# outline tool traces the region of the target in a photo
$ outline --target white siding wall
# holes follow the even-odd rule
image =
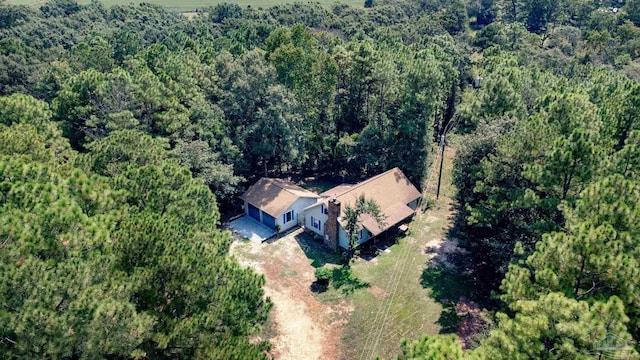
[[[340,247],[341,247],[348,250],[349,248],[348,235],[344,229],[340,226],[339,227],[339,232],[338,230],[339,236],[338,235],[339,240],[338,243]]]
[[[370,233],[367,229],[363,229],[362,232],[362,236],[359,241],[359,244],[361,244],[369,240],[370,238]]]
[[[304,211],[305,224],[305,228],[312,231],[317,234],[324,238],[324,229],[328,216],[321,212],[322,205],[318,205]],[[320,220],[321,224],[321,229],[319,230],[313,227],[311,220],[311,216],[315,219]]]
[[[280,231],[283,232],[288,230],[292,228],[297,225],[300,220],[301,223],[304,217],[304,213],[303,209],[317,202],[317,198],[300,198],[276,218],[276,225],[280,225]],[[290,221],[285,224],[283,221],[283,215],[292,210],[294,210],[294,219]]]
[[[348,235],[346,231],[340,225],[339,230],[339,244],[342,248],[346,249],[350,248],[349,247]],[[370,235],[369,231],[363,228],[362,233],[362,237],[359,239],[358,244],[359,245],[367,241],[371,238]]]

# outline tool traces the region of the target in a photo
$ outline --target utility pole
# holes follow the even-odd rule
[[[445,137],[444,133],[443,133],[440,138],[441,154],[441,158],[439,170],[438,184],[437,186],[436,199],[439,199],[440,188],[441,184],[441,180],[443,164],[444,157],[445,143]]]

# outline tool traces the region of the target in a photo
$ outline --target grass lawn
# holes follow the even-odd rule
[[[356,278],[370,285],[367,291],[358,291],[349,296],[354,306],[354,310],[342,336],[342,349],[346,358],[355,359],[392,358],[399,354],[400,346],[402,338],[414,339],[426,334],[436,334],[440,331],[439,318],[443,307],[429,296],[430,290],[421,286],[420,277],[426,260],[412,237],[407,237],[390,248],[391,252],[379,256],[375,264],[360,260],[351,267]]]
[[[102,1],[106,6],[119,5],[123,5],[133,3],[140,3],[142,2],[161,5],[173,11],[184,12],[189,12],[207,6],[213,6],[224,2],[237,4],[243,7],[247,6],[268,8],[276,5],[297,2],[294,0],[207,0],[140,0],[136,1],[130,0],[104,0]],[[364,0],[317,0],[316,2],[328,4],[338,3],[342,3],[353,6],[363,7]],[[8,0],[7,4],[32,5],[38,5],[45,2],[41,0]],[[85,0],[79,0],[78,3],[83,4],[87,4],[91,1]]]

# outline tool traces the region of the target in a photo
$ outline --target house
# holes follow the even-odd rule
[[[365,199],[376,201],[384,218],[383,224],[379,224],[368,214],[361,215],[359,220],[361,225],[358,235],[358,245],[394,227],[415,214],[421,194],[407,178],[399,168],[395,168],[356,184],[342,184],[321,194],[317,202],[304,208],[305,227],[323,238],[326,244],[336,251],[338,247],[349,249],[348,233],[345,231],[344,210],[347,206],[354,206],[357,199],[364,194]]]
[[[240,197],[244,202],[244,206],[245,214],[259,222],[274,230],[279,226],[279,231],[285,231],[293,227],[302,222],[303,216],[303,209],[317,202],[319,198],[319,195],[304,189],[286,180],[270,178],[262,178],[251,187]]]

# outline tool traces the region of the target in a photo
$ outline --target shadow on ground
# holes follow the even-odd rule
[[[456,333],[461,319],[456,310],[456,305],[460,298],[470,297],[472,291],[472,287],[469,279],[462,275],[457,267],[452,267],[442,264],[433,264],[424,270],[421,277],[421,283],[423,287],[431,289],[430,296],[444,307],[437,324],[441,326],[441,333]]]
[[[331,287],[345,295],[349,295],[359,289],[370,287],[370,284],[361,280],[354,276],[349,265],[342,265],[344,266],[334,268],[333,267],[330,282],[325,282],[318,280],[314,281],[310,286],[310,290],[315,293],[322,293],[326,291]]]
[[[387,252],[389,248],[398,243],[402,239],[406,237],[406,233],[399,231],[397,226],[395,226],[384,232],[377,237],[359,246],[358,249],[357,256],[363,260],[368,261],[374,260],[378,256],[385,252]]]
[[[348,260],[341,255],[325,246],[322,240],[318,240],[308,233],[302,232],[294,237],[307,258],[311,261],[311,265],[317,269],[326,265],[331,266],[331,278],[328,284],[316,281],[311,284],[310,288],[312,292],[319,293],[326,291],[330,286],[346,295],[350,294],[361,288],[368,288],[370,284],[359,279],[352,273]]]
[[[326,247],[321,240],[317,240],[311,235],[305,232],[302,232],[294,237],[298,244],[305,254],[308,259],[311,260],[311,265],[316,268],[322,267],[326,264],[330,264],[341,265],[345,264],[345,259],[339,254]]]
[[[480,312],[480,306],[476,303],[479,298],[471,268],[471,263],[467,252],[457,246],[457,242],[453,237],[456,231],[451,229],[446,233],[453,238],[446,238],[439,244],[425,249],[425,254],[434,255],[423,272],[420,280],[423,287],[431,289],[430,296],[444,307],[438,322],[441,327],[440,333],[446,334],[451,333],[460,333],[460,328],[466,326],[465,322],[471,321],[470,317],[474,316]]]
[[[366,288],[370,287],[370,284],[361,280],[354,276],[349,265],[345,265],[341,267],[333,269],[332,280],[331,282],[333,287],[341,292],[346,295],[350,294],[361,288]]]

